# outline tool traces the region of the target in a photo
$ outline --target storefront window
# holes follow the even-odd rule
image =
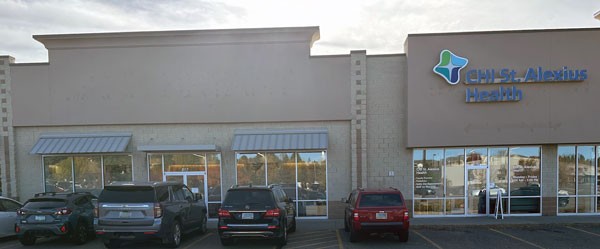
[[[540,180],[541,176],[540,165],[540,151],[539,147],[517,147],[515,148],[510,148],[510,198],[509,202],[511,214],[518,213],[540,213],[540,201],[541,187]]]
[[[413,150],[414,180],[414,212],[415,216],[448,215],[478,215],[493,214],[498,194],[500,194],[505,214],[519,214],[523,213],[532,214],[540,214],[541,166],[541,147],[514,147],[486,148],[477,148],[418,149]]]
[[[148,156],[149,168],[149,180],[152,181],[163,181],[163,169],[162,164],[163,166],[162,159],[162,155],[160,154],[149,154]]]
[[[164,172],[179,172],[202,171],[206,170],[205,160],[205,156],[202,154],[163,154],[164,162]]]
[[[287,196],[295,200],[296,200],[296,153],[266,153],[267,159],[267,176],[268,184],[277,184],[281,185]]]
[[[465,156],[464,149],[447,149],[445,152],[446,167],[445,171],[446,175],[446,214],[464,214],[465,180]]]
[[[327,154],[325,150],[318,152],[283,152],[239,153],[236,155],[237,161],[237,184],[242,185],[254,184],[258,185],[271,184],[277,184],[281,185],[288,196],[296,201],[297,209],[297,213],[299,217],[327,216]]]
[[[599,199],[597,195],[598,181],[598,168],[597,166],[598,154],[596,146],[582,146],[558,146],[558,188],[557,199],[558,213],[594,213],[598,212]]]
[[[72,192],[74,188],[78,192],[90,192],[93,194],[98,195],[105,185],[113,181],[133,181],[132,168],[132,161],[130,155],[97,155],[93,156],[43,156],[45,183],[45,192]]]
[[[260,153],[249,153],[247,154],[237,154],[237,183],[240,185],[246,185],[250,184],[259,185],[266,185],[265,166],[265,158],[264,154]]]
[[[73,192],[73,158],[66,156],[47,156],[43,157],[44,165],[45,187],[46,192]]]
[[[104,156],[104,184],[106,185],[116,181],[130,181],[133,179],[132,168],[132,159],[131,155],[117,155],[113,156]]]
[[[102,181],[101,162],[101,156],[83,156],[79,157],[73,157],[74,166],[75,184],[75,192],[90,192],[99,195],[99,194],[103,187]]]

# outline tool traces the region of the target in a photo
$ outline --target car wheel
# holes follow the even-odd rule
[[[73,234],[71,236],[72,242],[78,245],[80,245],[86,243],[89,238],[89,234],[84,222],[80,221],[73,232]]]
[[[292,221],[291,227],[289,228],[288,232],[291,233],[295,232],[296,230],[296,218],[294,217]]]
[[[31,235],[30,233],[26,233],[21,237],[19,237],[19,240],[22,245],[27,246],[34,245],[36,240],[36,237]]]
[[[408,230],[404,230],[399,233],[398,234],[400,242],[407,242],[409,237],[409,232]]]
[[[119,248],[121,246],[121,242],[118,240],[109,240],[108,242],[104,242],[104,246],[109,249],[115,248]]]
[[[182,233],[180,224],[178,221],[174,221],[173,227],[170,236],[169,241],[167,245],[168,247],[175,248],[179,247],[181,243],[181,239]]]
[[[234,242],[232,238],[222,238],[221,236],[220,241],[220,243],[224,246],[229,246],[233,245],[233,241]]]
[[[285,221],[283,224],[282,233],[283,233],[281,237],[277,239],[277,245],[281,247],[286,245],[287,243],[287,224]]]
[[[207,231],[207,216],[205,215],[201,225],[200,228],[200,234],[205,234]]]
[[[360,240],[360,236],[359,232],[354,230],[355,229],[351,229],[350,232],[350,242],[354,243],[355,242],[359,242]]]

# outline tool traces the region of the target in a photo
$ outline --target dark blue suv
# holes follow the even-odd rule
[[[90,237],[94,236],[93,223],[93,214],[94,206],[92,201],[95,197],[91,194],[86,192],[78,193],[55,193],[40,193],[35,195],[35,197],[28,200],[21,209],[17,210],[17,218],[15,226],[15,231],[21,243],[26,246],[35,244],[36,239],[40,237],[59,236],[67,238],[76,244],[84,244]]]

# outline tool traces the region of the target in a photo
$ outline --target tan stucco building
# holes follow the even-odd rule
[[[112,181],[178,180],[187,183],[195,191],[205,194],[213,216],[228,186],[235,184],[281,184],[297,202],[299,218],[340,218],[344,212],[339,200],[356,187],[397,187],[403,192],[416,217],[491,215],[499,193],[507,215],[537,215],[590,214],[598,212],[597,167],[600,136],[596,131],[600,121],[595,115],[600,89],[596,75],[600,29],[549,30],[427,34],[410,35],[404,43],[406,54],[367,55],[367,51],[351,51],[346,55],[312,56],[309,49],[320,37],[319,27],[108,33],[33,36],[48,49],[49,63],[15,63],[11,56],[0,57],[2,194],[24,200],[42,191],[99,191]]]

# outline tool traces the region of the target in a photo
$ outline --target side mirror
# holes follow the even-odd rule
[[[202,194],[198,193],[195,194],[196,200],[202,200],[203,196],[202,198]]]
[[[341,198],[341,202],[344,203],[348,203],[348,200],[345,198]]]

